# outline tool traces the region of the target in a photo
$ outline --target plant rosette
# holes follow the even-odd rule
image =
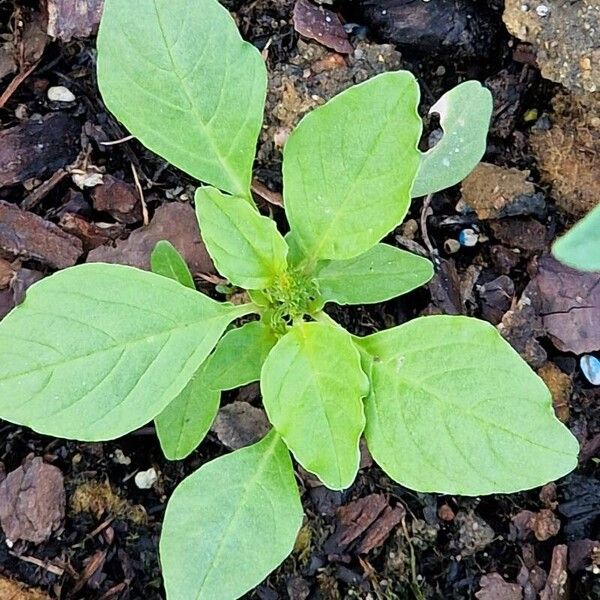
[[[196,191],[195,206],[204,242],[217,268],[230,284],[246,290],[250,302],[240,305],[216,301],[196,291],[188,267],[172,245],[161,241],[152,253],[152,273],[118,265],[88,264],[63,270],[30,287],[25,300],[0,323],[0,417],[49,435],[87,441],[113,440],[153,420],[165,455],[174,461],[187,457],[205,437],[218,411],[221,392],[258,380],[271,430],[261,441],[209,462],[185,479],[171,495],[159,544],[166,591],[169,600],[236,599],[258,584],[291,553],[304,516],[291,458],[335,491],[351,486],[359,468],[359,443],[363,435],[375,461],[394,480],[417,491],[472,495],[512,492],[538,486],[569,473],[576,465],[579,444],[554,416],[549,389],[490,324],[469,317],[427,316],[360,339],[348,333],[322,310],[327,303],[346,305],[384,302],[425,284],[435,271],[430,261],[381,242],[406,216],[412,197],[429,194],[459,182],[482,159],[491,112],[491,94],[476,82],[465,82],[444,95],[431,110],[439,114],[444,136],[428,153],[417,150],[423,126],[418,114],[419,88],[412,74],[402,71],[385,73],[347,90],[305,116],[286,142],[283,165],[284,203],[290,231],[284,238],[273,221],[257,212],[250,191],[255,148],[262,121],[267,78],[261,53],[240,38],[232,17],[216,0],[106,0],[98,41],[98,83],[107,108],[147,147],[205,184]]]

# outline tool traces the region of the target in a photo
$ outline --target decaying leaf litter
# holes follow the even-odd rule
[[[579,357],[597,353],[598,307],[593,273],[582,282],[547,256],[551,241],[589,207],[587,187],[569,184],[568,173],[595,170],[594,150],[600,144],[599,125],[592,119],[599,102],[592,92],[585,97],[586,112],[576,108],[583,101],[540,78],[535,67],[535,40],[509,38],[501,22],[501,1],[484,8],[458,1],[451,9],[423,3],[409,27],[404,18],[409,2],[374,1],[353,3],[337,12],[353,52],[341,55],[294,32],[294,5],[288,2],[234,6],[242,30],[269,58],[269,104],[260,146],[257,183],[280,191],[280,149],[297,118],[344,88],[378,72],[409,67],[425,82],[423,112],[464,73],[487,82],[496,95],[493,132],[484,161],[501,169],[486,177],[496,181],[487,207],[480,191],[470,205],[467,186],[434,196],[426,212],[414,202],[410,219],[393,236],[396,244],[438,253],[439,274],[429,295],[422,291],[386,305],[342,310],[334,316],[356,333],[367,334],[422,313],[487,314],[552,387],[556,407],[582,443],[581,468],[553,490],[475,499],[416,494],[393,484],[365,459],[357,484],[343,493],[323,489],[308,473],[301,472],[309,515],[292,558],[255,593],[256,597],[401,597],[487,598],[502,597],[560,599],[568,587],[573,598],[593,598],[597,592],[598,489],[596,456],[599,448],[598,392],[580,372]],[[2,28],[1,63],[10,65],[1,85],[11,91],[1,113],[0,196],[8,215],[18,205],[29,210],[18,217],[26,231],[15,237],[15,220],[0,220],[4,272],[0,300],[9,308],[21,299],[28,282],[83,258],[83,252],[112,253],[115,261],[146,266],[154,240],[166,237],[185,254],[202,289],[213,295],[219,282],[197,236],[183,215],[180,230],[159,214],[187,206],[194,190],[191,182],[131,141],[109,144],[127,137],[101,107],[92,77],[92,40],[48,42],[38,65],[39,35],[24,34],[37,20],[35,8],[8,4],[0,7]],[[53,597],[161,597],[156,550],[157,529],[167,496],[183,475],[231,446],[220,433],[182,464],[164,462],[151,431],[146,428],[112,444],[78,444],[43,438],[5,424],[1,459],[14,481],[35,456],[64,473],[67,505],[61,524],[41,543],[11,540],[0,549],[1,574],[14,589],[22,584],[41,588]],[[564,51],[571,63],[564,85],[573,90],[593,84],[596,48]],[[542,28],[561,2],[546,2],[522,12]],[[118,207],[99,204],[103,188],[116,182],[137,193],[122,194]],[[148,491],[135,486],[135,475],[154,468],[159,478]],[[58,19],[49,33],[66,41],[73,37],[73,26]],[[256,385],[228,399],[258,405]],[[438,27],[450,18],[465,30],[451,35]],[[153,217],[148,228],[138,227],[142,203]],[[524,173],[520,187],[506,184],[515,168]],[[19,49],[25,39],[33,39],[28,60]],[[40,139],[52,162],[38,160]],[[87,36],[94,24],[85,19],[78,35]],[[583,1],[576,16],[586,15],[592,3]],[[12,91],[10,83],[35,67]],[[47,1],[59,11],[70,3]],[[435,139],[436,125],[432,119],[430,139]],[[25,599],[43,592],[23,591]],[[72,95],[53,91],[64,86]],[[318,40],[318,23],[310,25]],[[234,428],[235,419],[220,419]],[[507,24],[517,36],[520,28]]]

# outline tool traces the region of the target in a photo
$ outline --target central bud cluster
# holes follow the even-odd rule
[[[310,314],[315,311],[315,304],[319,296],[317,284],[300,270],[292,269],[279,274],[268,289],[263,291],[272,312],[271,317],[272,326],[276,330],[283,330],[295,320],[306,314]]]

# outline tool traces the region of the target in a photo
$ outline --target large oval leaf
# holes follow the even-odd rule
[[[417,146],[423,123],[417,113],[419,89],[414,77],[407,71],[383,73],[347,90],[305,116],[287,141],[284,151],[283,175],[286,212],[296,241],[309,261],[320,259],[349,259],[364,253],[402,221],[410,205],[410,192],[421,160]]]
[[[462,181],[477,165],[486,152],[486,140],[491,118],[493,106],[492,96],[489,90],[476,81],[466,81],[447,92],[430,108],[430,113],[438,113],[440,117],[440,124],[444,132],[442,139],[431,149],[422,155],[421,163],[412,192],[413,197],[424,196],[450,187]]]
[[[24,303],[13,310],[0,324],[0,417],[49,435],[92,441],[116,438],[150,421],[180,392],[212,349],[229,323],[237,317],[250,312],[248,306],[237,307],[218,303],[167,278],[130,267],[97,263],[73,267],[47,278],[30,288]]]
[[[409,292],[427,283],[434,276],[433,265],[429,260],[386,244],[378,244],[364,254],[352,259],[341,261],[327,261],[318,267],[316,278],[322,298],[327,302],[331,301],[341,304],[365,304],[382,302]]]
[[[260,442],[217,459],[205,465],[182,482],[174,492],[167,507],[160,544],[161,560],[168,600],[230,600],[238,598],[258,584],[291,553],[304,517],[289,453],[275,432],[271,432]]]
[[[248,289],[263,289],[269,287],[277,275],[285,271],[287,264],[286,259],[288,248],[283,236],[278,232],[275,222],[271,219],[260,215],[249,202],[241,198],[226,196],[214,188],[202,187],[197,190],[195,196],[196,211],[204,243],[219,272],[235,285]]]
[[[194,177],[234,194],[248,196],[256,143],[261,125],[266,89],[266,68],[258,50],[241,39],[233,19],[217,0],[147,0],[106,0],[98,38],[98,83],[107,108],[147,147]]]
[[[542,485],[566,474],[577,465],[578,442],[554,416],[550,393],[541,380],[490,324],[475,319],[457,316],[433,316],[416,319],[402,326],[364,338],[359,343],[371,356],[369,363],[371,390],[365,404],[367,419],[365,434],[372,456],[389,476],[403,485],[419,491],[469,495],[509,493]]]
[[[295,325],[277,344],[268,356],[261,373],[261,387],[264,405],[270,420],[298,461],[305,469],[317,475],[326,486],[332,489],[346,489],[354,481],[360,462],[359,442],[365,423],[361,398],[365,395],[369,383],[361,369],[360,356],[349,334],[340,328],[320,323],[312,322]]]
[[[600,271],[600,203],[595,209],[580,221],[565,235],[556,242],[553,247],[553,254],[562,263],[582,271]]]

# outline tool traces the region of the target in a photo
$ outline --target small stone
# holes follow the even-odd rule
[[[580,363],[581,369],[583,373],[586,378],[591,384],[596,386],[600,386],[600,360],[594,356],[590,355],[585,355],[581,357]]]
[[[158,479],[158,475],[155,469],[151,467],[147,470],[138,472],[135,476],[134,480],[137,487],[144,490],[151,489]]]
[[[456,239],[450,238],[444,242],[444,250],[449,254],[453,254],[459,251],[461,246],[460,242]]]
[[[114,453],[113,459],[116,464],[127,466],[131,465],[131,458],[125,455],[121,449],[116,449]]]
[[[461,245],[467,247],[472,247],[476,245],[479,240],[479,235],[472,229],[468,228],[461,231],[459,235],[459,239],[458,240]]]
[[[536,8],[536,12],[538,16],[542,17],[542,18],[547,16],[551,12],[550,11],[549,7],[543,4],[541,4]]]
[[[65,86],[51,86],[47,92],[47,96],[50,101],[57,102],[63,102],[67,103],[74,102],[76,99],[75,95]]]

